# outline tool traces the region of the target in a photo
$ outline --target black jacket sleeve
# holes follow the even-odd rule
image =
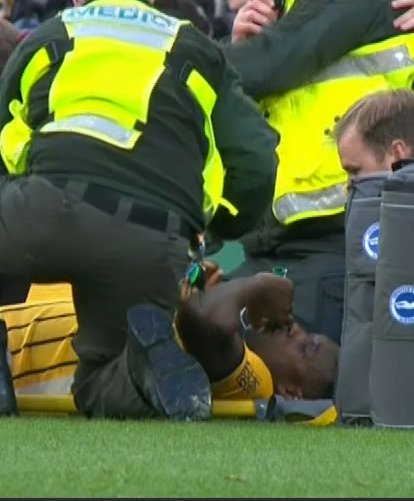
[[[9,110],[10,102],[15,99],[21,100],[20,83],[24,70],[34,54],[41,48],[49,42],[60,38],[67,39],[65,27],[59,19],[55,18],[46,22],[16,47],[5,68],[0,80],[0,132],[7,123],[11,121],[12,117]],[[6,169],[0,156],[0,173],[5,173]]]
[[[350,51],[367,44],[381,41],[401,33],[396,31],[391,22],[404,11],[393,11],[390,0],[297,0],[291,11],[283,18],[260,34],[233,45],[227,44],[223,47],[229,59],[239,72],[245,92],[257,100],[273,94],[281,94],[302,85],[328,65],[338,60]]]
[[[269,127],[257,108],[256,104],[244,94],[238,76],[232,67],[228,65],[225,69],[223,80],[218,92],[218,97],[212,117],[217,147],[220,153],[226,171],[223,196],[235,206],[239,212],[236,217],[232,216],[225,207],[220,207],[209,226],[209,231],[216,236],[225,239],[235,239],[254,228],[264,211],[269,205],[273,197],[277,164],[275,149],[279,141],[279,135]]]

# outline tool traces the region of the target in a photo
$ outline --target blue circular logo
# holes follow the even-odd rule
[[[379,222],[377,222],[368,227],[368,228],[365,232],[363,238],[363,248],[366,254],[372,259],[378,259],[379,228]]]
[[[394,290],[394,291],[391,295],[389,303],[390,312],[393,318],[398,322],[405,325],[410,325],[414,324],[414,286],[410,285],[403,285]]]

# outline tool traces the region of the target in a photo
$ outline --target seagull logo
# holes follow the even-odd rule
[[[402,300],[404,301],[397,301],[395,304],[396,309],[403,309],[410,310],[414,310],[414,301],[410,302],[406,300]]]
[[[389,310],[392,318],[400,324],[405,325],[414,325],[414,285],[404,285],[396,288],[390,297],[389,304]]]
[[[379,223],[377,222],[369,226],[365,232],[363,236],[362,242],[362,246],[364,250],[366,255],[371,259],[376,260],[378,257],[379,232]]]

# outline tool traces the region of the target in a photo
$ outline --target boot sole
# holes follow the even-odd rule
[[[180,420],[207,420],[211,418],[211,393],[209,380],[201,366],[193,357],[183,351],[175,339],[174,330],[169,317],[162,309],[152,305],[139,305],[128,310],[127,320],[138,349],[145,354],[153,375],[155,382],[156,393],[162,408],[168,418]]]

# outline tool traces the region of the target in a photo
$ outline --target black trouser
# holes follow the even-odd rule
[[[23,179],[4,180],[0,188],[0,271],[34,282],[68,282],[72,284],[74,301],[79,327],[74,347],[79,357],[79,365],[72,388],[78,409],[90,416],[139,417],[149,415],[153,412],[143,400],[130,380],[126,359],[126,310],[137,303],[152,303],[161,307],[172,315],[179,301],[179,281],[186,268],[190,231],[175,214],[138,205],[132,199],[120,196],[111,190],[82,182],[60,179],[48,180],[40,176],[31,175]]]

